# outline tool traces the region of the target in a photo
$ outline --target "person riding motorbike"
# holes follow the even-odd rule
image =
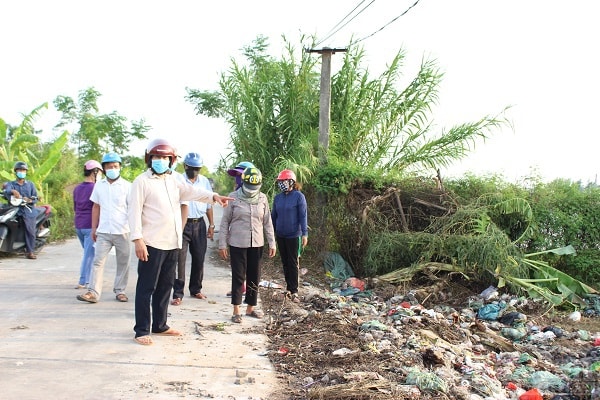
[[[4,191],[4,197],[10,201],[11,197],[18,199],[22,199],[27,205],[20,208],[18,214],[22,219],[24,223],[25,229],[26,258],[31,259],[36,259],[35,249],[36,233],[36,217],[37,213],[35,206],[38,198],[38,194],[34,184],[32,182],[25,179],[27,175],[28,167],[26,163],[22,161],[17,161],[14,165],[13,170],[16,176],[16,180],[6,183]]]

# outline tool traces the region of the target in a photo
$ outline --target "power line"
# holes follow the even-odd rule
[[[371,0],[371,2],[364,7],[355,15],[349,20],[339,27],[339,25],[343,23],[352,13],[363,4],[367,0],[362,0],[361,2],[331,29],[325,38],[324,38],[314,45],[315,47],[318,46],[338,32],[343,28],[349,23],[351,22],[358,16],[365,11],[368,7],[372,5],[376,0]]]
[[[335,33],[334,30],[342,23],[359,7],[367,0],[363,0],[353,9],[332,28],[330,30],[326,35],[326,38],[328,38],[333,34]],[[322,41],[318,43],[322,43]]]
[[[377,30],[369,35],[362,38],[353,43],[354,44],[360,43],[361,42],[373,36],[381,31],[397,20],[401,17],[408,13],[411,9],[417,5],[420,0],[416,0],[415,3],[410,6],[402,13]]]

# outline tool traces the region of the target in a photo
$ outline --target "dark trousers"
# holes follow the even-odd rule
[[[34,252],[35,248],[36,236],[36,212],[26,211],[22,215],[22,220],[24,225],[25,231],[25,236],[26,252],[30,253]]]
[[[231,300],[231,305],[240,305],[242,302],[242,293],[244,281],[246,281],[246,293],[244,302],[249,305],[256,306],[258,298],[258,284],[260,280],[261,272],[261,261],[263,249],[262,247],[241,248],[230,246],[229,250],[230,254],[230,260],[232,272],[232,285],[231,289],[232,293]]]
[[[207,231],[204,218],[188,219],[183,231],[182,240],[182,247],[179,252],[177,271],[177,275],[173,287],[173,298],[183,298],[184,294],[185,280],[185,268],[188,249],[191,256],[191,266],[189,286],[190,294],[193,296],[201,292],[204,270],[205,255],[207,250]]]
[[[283,270],[287,288],[286,289],[291,293],[297,293],[299,284],[299,260],[300,238],[288,238],[276,237],[277,246],[283,266]]]
[[[136,338],[137,337],[148,335],[152,332],[157,333],[165,331],[169,329],[167,322],[167,314],[171,290],[173,286],[179,249],[167,250],[161,250],[148,246],[147,249],[149,254],[148,261],[138,261],[138,277],[136,286],[135,305],[135,318],[136,322],[134,328]]]

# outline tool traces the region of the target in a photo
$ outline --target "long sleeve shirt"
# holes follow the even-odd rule
[[[204,189],[182,183],[170,174],[156,175],[150,169],[139,175],[133,182],[130,191],[129,213],[130,240],[143,239],[146,245],[162,250],[170,250],[182,247],[182,224],[180,206],[180,201],[191,200],[212,203],[215,193]]]
[[[37,202],[38,192],[34,185],[31,181],[25,180],[20,184],[18,180],[14,180],[6,183],[4,193],[6,199],[10,200],[12,194],[12,190],[16,190],[20,194],[21,198],[28,198],[33,200],[28,207],[20,207],[19,214],[26,218],[34,218],[37,214],[34,206]]]
[[[289,192],[277,194],[274,199],[272,212],[271,213],[276,236],[284,238],[296,238],[302,236],[308,236],[307,211],[307,203],[304,194],[297,190],[293,190]]]
[[[219,249],[226,249],[228,245],[241,248],[260,247],[264,246],[266,237],[269,248],[276,249],[276,244],[273,226],[270,215],[270,209],[268,199],[266,195],[262,193],[259,194],[259,199],[257,204],[251,204],[237,198],[237,192],[232,192],[229,197],[235,197],[223,211],[219,233]]]

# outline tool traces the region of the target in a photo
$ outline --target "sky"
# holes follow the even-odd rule
[[[281,56],[282,34],[300,48],[300,35],[314,35],[321,41],[320,47],[345,48],[352,38],[361,40],[366,56],[364,65],[376,77],[402,48],[406,53],[405,76],[413,76],[422,59],[435,59],[444,76],[432,120],[439,132],[459,124],[502,113],[513,126],[491,131],[489,140],[476,142],[470,156],[441,171],[442,177],[459,177],[468,172],[477,175],[500,174],[508,180],[520,182],[532,176],[547,181],[560,178],[596,183],[600,169],[596,156],[599,132],[596,119],[600,86],[600,59],[598,50],[600,3],[595,0],[419,0],[412,0],[326,1],[222,0],[215,2],[176,0],[169,2],[150,0],[53,0],[4,1],[0,7],[0,41],[4,56],[0,73],[0,117],[10,124],[20,124],[22,116],[46,101],[50,105],[35,125],[50,137],[59,117],[51,103],[59,94],[76,98],[79,92],[91,86],[101,93],[99,104],[101,114],[115,111],[130,121],[144,120],[151,128],[147,138],[169,138],[181,153],[199,151],[209,169],[215,168],[221,157],[228,156],[229,128],[224,121],[196,115],[192,105],[185,101],[186,89],[217,90],[219,77],[231,64],[231,59],[244,60],[240,50],[260,35],[270,38],[272,57]],[[142,157],[147,141],[133,143],[130,153]],[[333,72],[343,55],[333,55]]]

